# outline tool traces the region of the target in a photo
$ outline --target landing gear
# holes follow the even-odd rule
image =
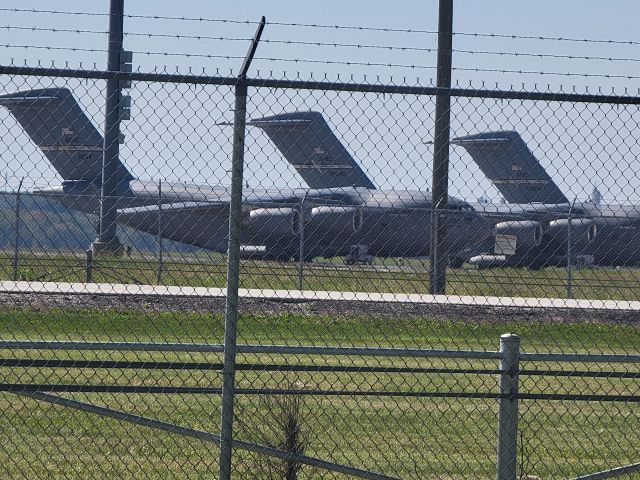
[[[462,268],[465,262],[465,259],[460,257],[450,257],[449,260],[448,264],[450,268],[454,268],[457,269]]]
[[[373,256],[368,254],[368,245],[351,245],[349,253],[344,260],[346,265],[357,265],[355,264],[371,265],[373,261]]]
[[[313,262],[314,258],[313,254],[307,254],[306,252],[303,256],[303,259],[302,259],[304,263],[309,263]],[[301,261],[300,260],[300,256],[299,253],[297,253],[293,255],[293,259],[297,262]]]

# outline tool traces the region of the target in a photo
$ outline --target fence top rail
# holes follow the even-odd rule
[[[347,82],[324,80],[319,81],[315,80],[255,78],[239,79],[235,76],[209,75],[204,74],[157,72],[119,72],[100,70],[4,65],[0,67],[0,75],[10,75],[73,78],[104,80],[110,79],[198,85],[234,86],[243,81],[249,87],[259,88],[298,89],[332,91],[434,96],[440,94],[448,94],[454,97],[487,98],[510,100],[522,100],[556,102],[591,103],[630,105],[640,105],[640,95],[633,95],[626,91],[624,95],[602,93],[578,92],[573,88],[572,92],[530,91],[503,90],[480,88],[440,88],[433,86],[410,85],[406,83],[395,84],[370,83],[353,81]]]
[[[501,353],[497,351],[433,349],[409,348],[317,346],[309,345],[261,345],[241,344],[236,346],[239,354],[323,355],[342,356],[371,356],[394,357],[437,358],[487,359],[501,359]],[[58,341],[0,340],[0,350],[56,350],[79,351],[90,350],[107,351],[188,352],[211,353],[224,353],[224,344],[157,342],[128,342]],[[535,353],[520,352],[519,357],[520,361],[595,363],[640,363],[640,354],[602,354],[545,352]]]
[[[240,298],[298,302],[326,301],[335,302],[371,302],[401,304],[421,304],[499,308],[600,310],[633,312],[640,311],[640,301],[573,299],[533,297],[511,297],[456,295],[444,295],[338,291],[267,289],[239,289]],[[0,293],[15,294],[55,294],[91,295],[146,296],[220,298],[225,298],[226,288],[207,287],[173,286],[115,283],[83,283],[24,281],[0,281]]]
[[[303,345],[261,345],[239,344],[236,348],[238,354],[279,354],[310,355],[363,356],[442,358],[500,359],[500,353],[495,351],[456,350],[436,349],[372,347],[307,346]],[[72,350],[79,351],[83,350],[136,351],[164,351],[185,352],[220,353],[224,352],[224,344],[188,343],[125,342],[49,341],[9,340],[0,340],[0,349],[47,350]]]
[[[550,352],[548,353],[521,353],[519,357],[520,361],[555,362],[592,363],[640,363],[640,355],[636,354],[598,354],[576,353],[566,353]]]

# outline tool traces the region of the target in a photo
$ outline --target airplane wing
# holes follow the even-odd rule
[[[227,209],[227,203],[219,202],[176,202],[174,203],[167,203],[160,205],[153,205],[124,208],[118,210],[118,215],[125,218],[142,217],[157,214],[160,210],[165,214],[170,215],[191,212],[203,212],[219,213]]]
[[[227,239],[228,225],[228,202],[176,202],[166,204],[124,208],[118,210],[118,223],[153,234],[161,232],[163,237],[174,241],[188,243],[193,245],[218,251],[224,251]]]
[[[168,202],[161,205],[156,204],[118,209],[118,218],[125,222],[135,219],[140,219],[148,217],[156,217],[160,211],[168,218],[191,215],[195,213],[203,215],[228,215],[228,208],[230,199],[227,193],[217,195],[214,199],[206,201],[182,201]],[[269,192],[251,193],[243,195],[243,209],[279,207],[292,205],[297,206],[304,195],[294,191],[289,192]],[[331,199],[336,193],[329,191],[325,192],[320,191],[306,197],[311,200],[320,198],[323,204],[339,204],[343,203],[339,198]]]
[[[176,201],[159,205],[155,204],[118,209],[118,223],[149,233],[156,235],[161,232],[163,238],[167,238],[174,241],[187,243],[197,246],[217,251],[225,251],[228,237],[228,227],[229,197],[222,192],[207,201]],[[302,197],[298,192],[251,192],[243,196],[243,210],[252,210],[256,208],[277,208],[285,206],[292,206],[297,207]],[[307,197],[321,200],[322,204],[342,204],[343,202],[320,195],[316,197],[312,196]]]
[[[155,204],[143,206],[131,207],[118,210],[118,218],[124,221],[127,219],[140,219],[152,216],[156,217],[161,210],[163,217],[170,218],[178,216],[186,216],[195,214],[208,215],[228,215],[229,202],[224,196],[212,201],[181,201],[164,203],[161,205]],[[299,203],[300,197],[293,195],[263,194],[258,195],[252,194],[243,196],[243,209],[275,207],[285,205],[295,205]]]

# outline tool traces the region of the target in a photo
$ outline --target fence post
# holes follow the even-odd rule
[[[497,480],[516,480],[517,468],[517,436],[518,414],[518,402],[517,398],[519,378],[519,346],[520,340],[519,336],[512,334],[505,334],[500,337],[500,351],[501,357],[500,364],[499,391],[500,395],[499,399],[497,453]]]
[[[448,179],[449,157],[451,85],[452,49],[453,0],[439,0],[439,7],[438,46],[437,65],[437,80],[436,84],[438,91],[436,96],[432,182],[432,206],[439,207],[431,211],[431,260],[429,294],[444,294],[446,286],[447,247],[446,242],[446,229],[447,225],[446,212],[448,208]],[[438,220],[439,210],[443,211],[442,217]]]
[[[298,267],[297,290],[303,290],[304,274],[304,258],[305,254],[304,247],[305,237],[304,235],[305,221],[304,204],[306,197],[306,191],[300,202],[300,210],[298,218],[299,242],[298,263]]]
[[[439,211],[439,207],[440,203],[436,204],[432,204],[431,211],[431,222],[430,226],[431,230],[431,245],[429,274],[430,284],[429,293],[434,294],[443,293],[445,292],[438,292],[436,287],[437,281],[435,277],[440,264],[440,253],[442,253],[435,248],[435,243],[437,240],[437,232],[439,229],[440,220]]]
[[[157,243],[158,243],[158,258],[157,281],[157,285],[161,284],[163,267],[163,252],[162,229],[162,182],[159,178],[158,185],[158,216],[157,220],[158,224]]]
[[[12,280],[16,282],[18,275],[19,250],[20,232],[19,230],[20,226],[20,200],[21,190],[24,179],[22,176],[16,194],[15,212],[14,241],[14,247],[12,263]]]
[[[240,71],[235,88],[235,103],[233,129],[233,144],[231,178],[231,196],[229,208],[229,226],[225,313],[224,346],[224,355],[222,377],[221,434],[219,464],[219,480],[231,480],[232,444],[233,440],[234,394],[236,350],[236,332],[238,312],[238,296],[240,269],[240,252],[243,182],[244,148],[246,121],[247,88],[246,75],[264,27],[266,20],[262,17]]]
[[[572,267],[573,263],[573,242],[572,221],[572,217],[573,209],[576,199],[573,203],[569,206],[567,230],[567,236],[568,234],[567,243],[567,290],[566,295],[568,299],[574,298],[573,297],[572,289],[573,277]]]
[[[86,282],[88,283],[92,283],[93,277],[92,278],[93,268],[93,250],[94,249],[90,248],[86,251]]]

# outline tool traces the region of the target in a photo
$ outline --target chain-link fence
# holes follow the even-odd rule
[[[0,66],[0,146],[8,168],[0,201],[0,349],[1,463],[6,478],[213,478],[232,471],[235,478],[479,478],[520,479],[633,477],[639,471],[640,422],[638,264],[640,260],[636,173],[639,97],[555,91],[497,90],[397,83],[120,72]],[[131,119],[122,123],[111,179],[103,179],[108,149],[97,127],[105,122],[105,86],[117,80],[131,99]],[[431,190],[437,96],[450,101],[448,195],[434,204]],[[441,240],[444,290],[433,296],[433,244]],[[107,230],[109,204],[117,221],[115,249],[91,243]]]

